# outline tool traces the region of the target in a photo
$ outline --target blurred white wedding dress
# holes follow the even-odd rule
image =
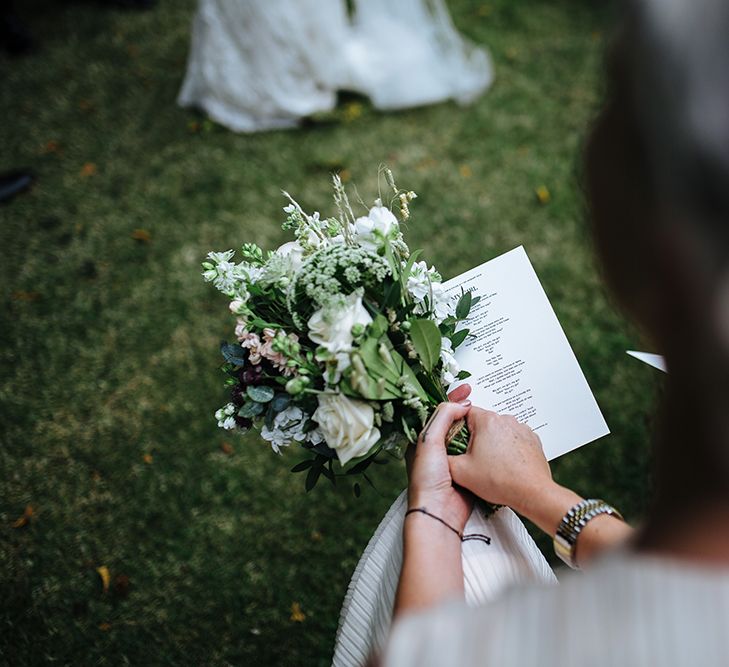
[[[393,504],[368,544],[354,572],[341,610],[333,659],[333,667],[362,667],[372,655],[382,649],[391,625],[393,605],[402,562],[402,529],[407,503],[405,490]],[[556,584],[556,577],[520,520],[510,509],[504,507],[487,519],[476,505],[467,524],[463,534],[479,533],[491,537],[491,544],[478,541],[465,541],[462,547],[462,557],[466,601],[469,606],[476,606],[495,598],[509,587],[524,584]]]
[[[347,11],[346,0],[201,0],[193,24],[191,46],[186,75],[177,100],[180,105],[201,108],[213,119],[235,131],[247,132],[295,126],[305,116],[334,109],[338,89],[367,95],[377,109],[388,110],[424,105],[450,99],[466,105],[480,95],[492,82],[492,68],[486,51],[471,44],[456,31],[443,0],[354,0],[352,16]]]

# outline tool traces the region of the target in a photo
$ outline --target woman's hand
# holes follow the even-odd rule
[[[540,439],[528,426],[520,423],[513,417],[473,407],[468,413],[468,422],[471,438],[467,454],[449,457],[450,470],[453,480],[458,484],[491,503],[510,506],[523,514],[528,514],[529,504],[553,484],[549,465],[544,455]]]
[[[417,445],[408,449],[408,473],[409,479],[408,502],[410,508],[424,507],[444,520],[458,530],[462,531],[472,509],[473,500],[469,494],[453,486],[446,451],[445,437],[454,422],[466,416],[470,408],[470,401],[466,400],[471,391],[470,385],[462,385],[452,392],[449,398],[451,402],[440,404],[420,434]]]
[[[394,608],[396,618],[404,612],[427,608],[448,599],[464,596],[464,580],[462,567],[461,542],[458,536],[433,518],[419,513],[412,513],[406,517],[403,529],[403,561]],[[472,508],[471,495],[454,487],[449,470],[445,439],[452,424],[468,414],[470,403],[467,398],[471,390],[467,385],[462,385],[448,396],[452,402],[440,404],[420,435],[417,445],[408,449],[408,471],[410,482],[408,492],[409,508],[423,507],[462,533]]]

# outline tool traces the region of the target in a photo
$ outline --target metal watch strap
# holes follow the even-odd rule
[[[601,499],[586,499],[572,507],[563,517],[557,529],[553,542],[555,552],[569,567],[579,570],[575,557],[577,539],[584,526],[592,519],[602,514],[612,515],[622,520],[622,515],[614,508]]]

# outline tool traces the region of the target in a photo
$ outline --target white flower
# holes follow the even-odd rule
[[[289,259],[292,269],[294,272],[298,271],[304,262],[303,257],[304,251],[301,245],[298,241],[290,241],[280,246],[276,251],[277,254]]]
[[[457,376],[461,369],[455,358],[451,342],[448,338],[443,337],[441,343],[441,350],[440,357],[443,364],[441,378],[443,385],[447,386],[456,381]]]
[[[367,216],[360,217],[355,220],[355,230],[358,242],[361,246],[376,252],[379,248],[383,247],[386,242],[395,238],[399,232],[399,227],[397,219],[389,209],[383,206],[374,206],[370,210]]]
[[[236,424],[234,416],[236,409],[235,405],[233,403],[229,403],[215,412],[215,418],[216,418],[218,427],[228,430],[231,430],[235,428]]]
[[[367,325],[372,322],[372,318],[362,304],[362,299],[359,293],[353,292],[341,302],[329,307],[321,308],[312,315],[308,321],[309,338],[315,343],[333,355],[339,353],[351,351],[353,339],[352,328],[356,325]]]
[[[245,302],[239,298],[235,298],[229,303],[229,308],[232,313],[236,315],[241,315],[245,310],[244,305],[245,307]]]
[[[317,428],[307,433],[307,438],[308,442],[315,446],[323,442],[324,438],[323,434],[320,429],[321,428]]]
[[[302,442],[307,439],[307,435],[303,430],[306,420],[305,415],[299,407],[291,406],[278,414],[275,418],[273,424],[273,428],[264,425],[261,431],[261,436],[266,440],[270,442],[273,450],[280,455],[281,448],[288,446],[294,441]]]
[[[449,316],[454,315],[457,302],[455,297],[448,294],[441,283],[435,283],[432,285],[433,295],[433,302],[431,308],[436,323],[439,324]]]
[[[380,440],[380,432],[374,425],[374,410],[367,402],[350,399],[342,394],[318,394],[319,407],[311,417],[319,424],[319,428],[328,446],[335,450],[342,465],[356,457],[365,455]]]
[[[407,282],[407,289],[413,297],[416,302],[420,302],[430,295],[431,285],[439,284],[442,280],[441,276],[433,267],[429,268],[423,260],[415,263],[411,267]]]
[[[433,269],[426,269],[425,262],[418,262],[413,268],[418,268],[408,277],[407,288],[412,295],[416,305],[414,310],[415,314],[421,315],[431,313],[434,321],[439,324],[448,317],[454,314],[457,301],[454,296],[448,294],[442,284],[433,280],[434,276],[440,279],[440,275]]]

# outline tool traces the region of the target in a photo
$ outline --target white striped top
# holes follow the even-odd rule
[[[623,667],[637,665],[668,667],[729,665],[729,568],[702,568],[667,559],[620,553],[613,554],[584,573],[570,573],[559,586],[525,586],[513,588],[490,603],[475,608],[453,601],[424,613],[403,618],[395,624],[384,658],[385,667],[477,666],[524,667],[535,665],[542,667]]]

